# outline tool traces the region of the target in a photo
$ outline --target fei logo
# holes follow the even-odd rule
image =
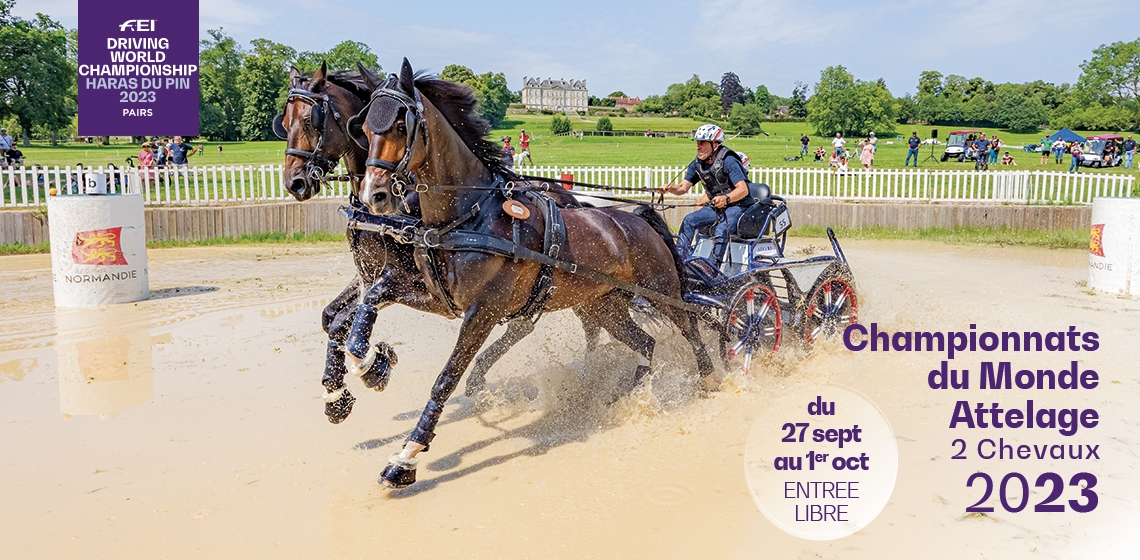
[[[80,232],[76,234],[72,250],[72,255],[74,264],[95,265],[99,266],[106,265],[128,265],[121,248],[121,227],[114,227],[105,229]]]
[[[119,26],[120,31],[125,31],[130,30],[142,32],[151,31],[155,31],[155,19],[148,20],[130,19],[132,20],[127,20]]]
[[[1105,224],[1095,224],[1091,226],[1090,237],[1090,242],[1089,253],[1095,256],[1105,257],[1103,241],[1103,235]]]

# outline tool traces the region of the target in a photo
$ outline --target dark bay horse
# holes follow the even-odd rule
[[[325,412],[331,423],[340,423],[350,414],[355,399],[343,382],[350,365],[367,387],[383,391],[396,356],[386,343],[371,345],[369,339],[378,311],[392,304],[399,304],[438,315],[450,316],[450,311],[431,295],[413,258],[413,247],[380,233],[349,228],[347,233],[358,275],[322,312],[322,326],[329,338],[323,384],[326,390]],[[323,63],[319,70],[307,77],[292,67],[290,75],[291,90],[283,112],[274,122],[275,133],[287,140],[284,188],[300,201],[306,201],[319,192],[323,181],[343,158],[355,189],[364,172],[366,151],[348,138],[346,126],[348,117],[360,111],[368,100],[372,87],[359,73],[341,72],[329,73]],[[478,357],[476,368],[481,378],[502,355],[534,329],[534,323],[524,317],[509,322],[507,333]],[[597,344],[599,332],[597,324],[583,320],[589,348]],[[418,202],[409,200],[409,209],[418,215]],[[562,197],[561,204],[576,205],[572,197]]]
[[[534,251],[544,251],[551,226],[538,202],[503,187],[505,174],[498,147],[485,139],[489,126],[475,111],[476,100],[469,88],[427,75],[415,76],[406,58],[400,72],[374,91],[366,110],[349,121],[349,130],[358,143],[368,146],[367,170],[356,197],[375,215],[396,213],[404,196],[418,191],[424,229],[417,243],[416,257],[428,274],[429,289],[462,315],[463,321],[456,346],[435,384],[419,422],[399,452],[392,455],[379,480],[388,487],[402,487],[415,482],[416,455],[428,447],[445,404],[479,348],[497,323],[527,305],[544,267],[534,260],[520,260],[476,250],[444,250],[436,248],[443,232],[451,230],[493,235]],[[677,301],[681,299],[680,259],[664,220],[647,206],[635,213],[612,209],[564,209],[560,212],[564,235],[558,258],[616,279],[634,289],[651,291]],[[574,308],[598,323],[613,336],[640,355],[630,388],[649,372],[655,341],[630,318],[631,292],[560,269],[553,270],[553,291],[545,301],[545,310]],[[708,383],[713,366],[697,331],[695,315],[676,306],[652,303],[679,328],[695,352],[700,376]],[[524,205],[528,211],[507,213],[512,204]]]

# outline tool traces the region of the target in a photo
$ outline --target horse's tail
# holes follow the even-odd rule
[[[673,258],[679,281],[684,282],[685,275],[683,265],[683,256],[674,241],[673,235],[663,217],[650,206],[646,205],[638,205],[637,209],[631,213],[645,220],[650,226],[662,239],[668,248]]]

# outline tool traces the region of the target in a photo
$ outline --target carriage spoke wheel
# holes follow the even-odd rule
[[[779,348],[782,331],[782,318],[779,303],[772,289],[761,283],[750,283],[741,288],[734,297],[728,311],[724,327],[725,340],[728,346],[726,356],[730,362],[735,363],[739,360],[742,371],[747,372],[750,368],[753,355],[765,352],[776,352]]]
[[[810,350],[816,340],[823,338],[830,338],[845,329],[848,324],[857,323],[857,300],[853,289],[848,281],[837,277],[833,277],[826,280],[814,290],[808,300],[803,329],[803,337],[806,348]]]

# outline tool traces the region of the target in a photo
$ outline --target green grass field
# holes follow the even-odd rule
[[[688,163],[694,156],[694,144],[685,138],[605,137],[553,137],[549,127],[551,115],[508,115],[503,124],[489,135],[493,140],[508,134],[516,140],[522,128],[532,134],[531,154],[535,165],[680,165]],[[812,131],[807,123],[766,123],[766,137],[728,139],[727,144],[735,150],[746,152],[751,158],[753,166],[772,167],[823,167],[826,163],[784,160],[798,154],[800,134]],[[25,149],[27,165],[59,166],[123,164],[126,157],[137,153],[137,147],[123,142],[101,147],[90,145],[73,145],[54,147],[38,145]],[[204,152],[191,157],[191,165],[275,164],[283,162],[284,141],[226,143],[206,142]],[[942,141],[953,127],[910,126],[900,125],[896,134],[880,134],[875,166],[879,168],[900,168],[906,158],[906,145],[895,136],[908,137],[914,129],[924,139],[932,128],[938,128]],[[688,118],[654,117],[617,117],[611,119],[615,129],[639,132],[647,130],[686,132],[694,129],[704,123]],[[1016,157],[1017,169],[1068,171],[1068,156],[1062,164],[1039,163],[1039,156],[1012,147],[1008,150]],[[1016,146],[1038,142],[1044,134],[1010,134],[997,129],[981,129],[989,135],[996,133],[1009,145]],[[954,163],[922,163],[923,168],[958,169],[973,169],[973,162]],[[570,119],[575,130],[594,130],[596,117],[578,117]],[[830,148],[830,139],[811,134],[811,146]],[[1111,168],[1106,170],[1082,170],[1094,173],[1137,173],[1136,169]],[[930,154],[930,147],[924,146],[921,152],[923,159]],[[942,154],[942,146],[934,146],[935,158]],[[848,145],[852,150],[859,139],[850,139]],[[1087,135],[1106,131],[1083,131]],[[220,144],[224,148],[220,154],[217,149]]]

